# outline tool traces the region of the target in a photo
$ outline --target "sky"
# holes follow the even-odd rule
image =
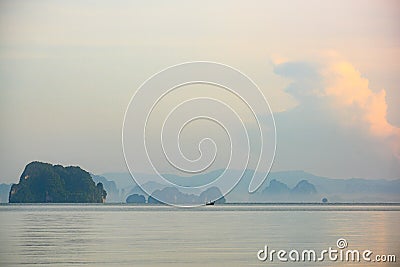
[[[171,65],[197,60],[218,62],[229,65],[243,72],[257,84],[269,102],[275,118],[277,135],[277,149],[272,170],[304,170],[314,174],[337,178],[355,177],[385,179],[400,178],[400,5],[397,1],[162,1],[23,1],[0,1],[0,183],[17,182],[26,164],[34,160],[79,166],[93,173],[127,172],[121,145],[122,123],[128,103],[139,86],[150,76]],[[220,95],[220,91],[208,89],[212,93]],[[221,95],[227,101],[230,96]]]

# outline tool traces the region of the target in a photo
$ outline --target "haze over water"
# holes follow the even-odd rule
[[[1,239],[0,254],[0,266],[72,266],[216,266],[284,266],[288,263],[277,262],[262,262],[257,259],[257,252],[266,245],[271,249],[299,250],[312,249],[319,251],[332,247],[337,249],[336,240],[344,237],[348,243],[348,249],[371,250],[376,254],[391,254],[400,255],[400,233],[397,229],[400,207],[396,205],[360,205],[224,205],[190,209],[176,208],[165,206],[97,205],[1,205],[0,210],[0,235]],[[294,266],[345,266],[351,263],[325,261],[325,262],[302,262],[290,263]],[[351,266],[365,266],[366,262],[352,263]],[[390,266],[396,266],[396,263],[386,263]],[[387,266],[382,263],[377,266]]]

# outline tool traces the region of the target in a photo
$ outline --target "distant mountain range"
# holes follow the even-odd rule
[[[246,170],[241,180],[234,189],[225,196],[227,202],[320,202],[322,198],[326,198],[331,202],[400,202],[400,179],[393,180],[352,178],[348,179],[337,179],[318,176],[302,171],[291,171],[271,172],[262,186],[253,194],[248,194],[248,186],[254,171],[252,170]],[[128,195],[135,194],[147,195],[134,181],[129,173],[107,173],[101,175],[109,179],[113,179],[120,190],[121,200],[123,203]],[[187,177],[183,177],[171,174],[162,175],[168,180],[176,184],[189,186],[208,183],[213,180],[221,174],[224,170],[216,170],[208,173]],[[151,181],[154,180],[153,175],[143,174],[134,174],[141,175],[141,179],[150,181],[141,186],[148,192],[153,192],[167,187],[167,184],[161,184]],[[231,170],[226,171],[234,177],[240,174],[241,171]]]
[[[372,180],[359,178],[343,179],[336,179],[318,176],[302,171],[292,171],[270,172],[266,180],[256,192],[252,194],[248,194],[248,186],[254,172],[253,170],[246,170],[242,178],[235,188],[225,196],[226,202],[321,202],[321,198],[326,198],[330,202],[400,202],[400,179],[394,180],[376,179]],[[129,173],[106,173],[99,175],[90,174],[95,183],[102,183],[107,194],[106,202],[121,202],[125,203],[128,196],[135,194],[139,196],[144,196],[147,200],[149,195],[142,190],[156,194],[165,193],[165,188],[170,187],[167,183],[163,184],[154,182],[154,176],[147,174],[134,174],[149,182],[147,182],[139,188]],[[163,177],[173,183],[185,186],[196,186],[210,182],[219,176],[224,170],[216,170],[204,174],[196,175],[189,177],[183,177],[171,174],[164,174]],[[0,202],[7,202],[11,186],[7,184],[0,184]],[[171,195],[174,195],[176,199],[185,198],[185,192],[173,192],[169,189]],[[242,172],[235,170],[227,170],[227,173],[234,178]],[[200,196],[201,192],[197,192],[197,196]]]
[[[316,196],[328,198],[330,202],[400,202],[400,179],[393,180],[377,179],[370,180],[370,179],[355,178],[345,179],[336,179],[317,176],[303,171],[286,171],[282,172],[269,173],[268,180],[272,181],[274,179],[283,183],[284,183],[290,187],[294,187],[300,180],[305,180],[314,185],[317,192]]]
[[[177,188],[173,187],[167,187],[155,190],[148,198],[148,203],[154,203],[159,204],[159,199],[165,201],[169,204],[192,205],[201,205],[210,202],[214,202],[218,204],[225,203],[226,201],[220,190],[216,187],[211,187],[204,191],[199,195],[191,194],[187,194],[180,192]]]
[[[120,195],[120,191],[117,187],[115,182],[113,181],[108,180],[104,177],[99,175],[90,174],[93,180],[96,184],[101,183],[107,193],[107,196],[106,201],[109,202],[120,202],[121,197]]]
[[[317,191],[314,185],[310,183],[306,180],[301,180],[294,188],[290,189],[286,184],[276,180],[277,179],[274,179],[270,181],[269,186],[265,188],[262,192],[263,195],[270,196],[274,196],[293,195],[297,196],[302,195],[313,195],[317,194]]]

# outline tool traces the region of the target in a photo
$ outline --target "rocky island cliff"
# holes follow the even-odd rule
[[[95,184],[90,174],[86,171],[76,166],[62,167],[64,166],[34,161],[28,164],[25,168],[19,180],[19,184],[13,184],[10,190],[9,197],[9,203],[100,203],[104,202],[107,194],[103,187],[102,183]]]

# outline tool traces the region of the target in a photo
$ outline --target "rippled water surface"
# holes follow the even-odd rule
[[[23,265],[34,266],[68,266],[73,265],[82,266],[283,266],[287,264],[275,260],[262,262],[257,259],[257,252],[266,245],[271,249],[297,250],[312,249],[319,251],[331,247],[336,248],[337,238],[346,238],[349,249],[371,250],[376,254],[393,254],[400,258],[400,233],[399,228],[400,206],[393,205],[231,205],[211,206],[193,209],[186,209],[163,206],[101,205],[0,205],[0,266],[18,266]],[[347,262],[333,262],[327,260],[323,262],[298,262],[289,264],[293,266],[348,266]],[[373,263],[358,262],[349,266],[366,266]],[[398,266],[399,258],[397,263],[376,264],[376,266]]]

